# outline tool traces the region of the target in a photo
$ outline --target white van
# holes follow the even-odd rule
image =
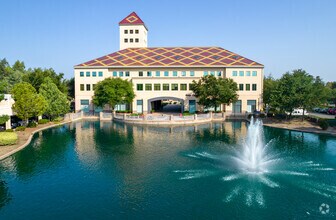
[[[294,109],[291,115],[294,116],[302,116],[303,112],[303,109]],[[304,111],[304,115],[308,115],[309,114],[305,109]],[[288,116],[290,113],[286,112]]]

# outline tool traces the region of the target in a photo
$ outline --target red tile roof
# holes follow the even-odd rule
[[[263,65],[254,61],[219,47],[153,47],[151,48],[129,48],[115,52],[99,58],[78,65],[75,67],[176,67],[191,67],[200,66],[205,67],[230,66],[263,67]]]
[[[144,23],[138,15],[134,12],[133,12],[125,18],[121,21],[120,20],[119,25],[138,25],[143,24],[144,26]]]

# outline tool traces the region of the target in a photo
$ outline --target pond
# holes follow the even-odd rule
[[[126,125],[121,123],[90,121],[80,121],[39,132],[34,135],[32,142],[23,150],[0,162],[0,219],[165,219],[271,219],[336,218],[336,137],[264,127],[263,135],[267,148],[266,155],[272,155],[272,161],[277,161],[272,168],[260,174],[242,173],[228,157],[242,154],[242,149],[247,140],[248,123],[240,121],[204,124],[195,126],[175,126],[169,127]]]

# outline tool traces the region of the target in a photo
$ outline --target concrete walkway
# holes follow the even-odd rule
[[[330,127],[326,130],[322,130],[317,124],[307,121],[303,121],[300,119],[294,119],[290,121],[281,121],[273,119],[265,118],[263,121],[264,126],[279,128],[297,131],[313,133],[322,134],[327,134],[331,135],[336,136],[336,128],[334,127]]]

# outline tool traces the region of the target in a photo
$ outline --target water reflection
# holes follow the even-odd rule
[[[44,219],[49,217],[42,213],[58,213],[60,218],[99,218],[103,219],[114,218],[162,218],[162,213],[167,213],[167,218],[199,218],[192,213],[201,214],[204,219],[219,218],[230,219],[232,212],[237,218],[245,216],[236,213],[247,213],[247,209],[242,211],[239,203],[226,204],[228,208],[223,208],[223,203],[217,203],[219,197],[227,196],[234,199],[234,195],[228,195],[235,186],[232,181],[218,181],[214,172],[218,172],[210,167],[220,165],[197,153],[208,152],[212,155],[224,155],[240,146],[246,136],[247,126],[246,122],[237,121],[221,123],[208,123],[192,126],[152,126],[130,125],[119,123],[92,121],[79,121],[63,126],[43,131],[35,135],[33,141],[27,148],[0,162],[0,207],[1,205],[0,218],[9,219],[14,216],[18,219],[23,216],[32,219]],[[274,138],[277,140],[273,147],[277,151],[287,156],[302,157],[306,161],[313,158],[317,165],[321,161],[328,167],[335,167],[336,139],[326,136],[269,128],[265,128],[265,138],[267,142]],[[280,189],[277,201],[269,199],[271,194],[266,190],[263,198],[271,203],[269,214],[276,213],[278,208],[282,210],[278,216],[286,212],[284,206],[287,196],[298,202],[305,196],[299,195],[290,189],[285,196]],[[177,176],[187,178],[201,176],[210,177],[203,180],[195,178],[190,181],[179,181]],[[316,176],[329,184],[336,179],[321,174]],[[258,188],[249,193],[261,198]],[[182,170],[177,175],[173,170]],[[264,218],[270,217],[265,214]]]
[[[35,134],[29,146],[25,148],[19,152],[1,162],[3,168],[15,172],[18,177],[24,179],[29,178],[36,173],[44,172],[55,167],[64,162],[65,158],[65,153],[73,141],[73,133],[68,130],[67,126],[63,126],[56,128],[47,130]]]
[[[6,182],[2,180],[0,180],[0,209],[9,203],[11,199],[12,199],[7,186]]]

